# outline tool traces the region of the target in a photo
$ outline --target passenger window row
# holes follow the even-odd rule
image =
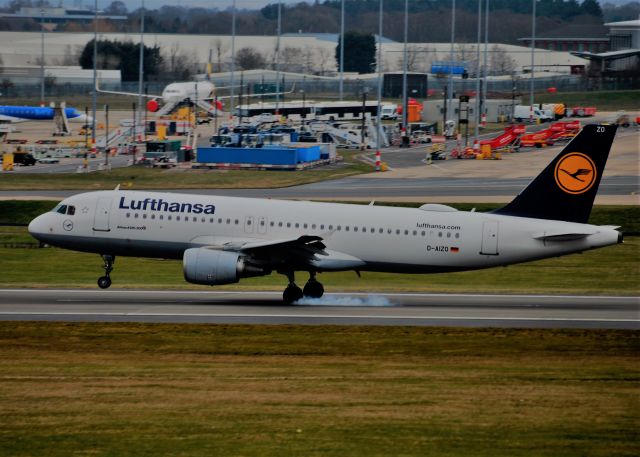
[[[359,233],[371,233],[388,234],[421,236],[424,237],[428,234],[423,230],[419,232],[416,230],[400,229],[367,227],[334,225],[333,224],[297,223],[278,221],[269,221],[269,227],[304,229],[326,231],[341,231]],[[211,224],[215,223],[222,224],[240,226],[240,219],[205,217],[172,215],[165,216],[162,214],[157,216],[153,213],[149,216],[145,213],[132,213],[126,212],[126,218],[176,221],[209,223]],[[445,233],[440,231],[436,234],[440,238],[460,238],[460,233],[453,234],[450,232]],[[263,227],[267,224],[264,219],[260,219],[260,226]],[[253,223],[250,219],[245,222],[249,226]]]

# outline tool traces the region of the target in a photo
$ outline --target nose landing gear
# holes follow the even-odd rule
[[[103,268],[105,271],[105,275],[100,277],[97,282],[98,286],[102,289],[106,289],[110,287],[111,283],[110,273],[113,269],[113,264],[115,260],[115,256],[109,255],[102,255],[104,262]]]

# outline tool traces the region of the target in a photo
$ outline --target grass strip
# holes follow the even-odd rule
[[[0,454],[15,456],[123,455],[352,456],[635,456],[640,445],[639,332],[628,331],[570,330],[464,329],[374,327],[38,323],[0,322]]]
[[[116,168],[109,171],[97,171],[85,174],[67,173],[49,173],[44,180],[43,175],[27,173],[4,174],[0,183],[0,190],[54,190],[67,189],[90,190],[109,190],[120,184],[123,189],[152,189],[167,188],[167,182],[174,189],[233,188],[273,188],[286,187],[340,178],[373,171],[372,166],[357,159],[358,152],[346,151],[340,153],[345,158],[343,162],[333,165],[292,172],[271,170],[258,171],[246,170],[222,170],[162,169],[139,166]]]

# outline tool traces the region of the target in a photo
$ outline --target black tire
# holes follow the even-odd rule
[[[324,293],[324,287],[320,282],[316,281],[310,281],[306,283],[304,288],[303,293],[305,297],[316,298],[321,298]]]
[[[110,287],[112,281],[111,281],[110,277],[106,276],[103,276],[99,278],[97,282],[98,286],[102,289],[106,289]]]
[[[283,302],[288,305],[289,305],[302,298],[303,296],[303,291],[297,286],[288,286],[283,293]]]

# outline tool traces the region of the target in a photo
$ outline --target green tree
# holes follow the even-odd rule
[[[97,68],[102,69],[120,69],[122,81],[138,81],[139,57],[139,44],[128,42],[124,42],[104,40],[99,40],[97,44]],[[160,55],[160,49],[158,46],[150,47],[144,46],[143,77],[145,81],[156,79],[161,67],[162,59]],[[80,56],[79,61],[80,66],[84,69],[88,69],[93,68],[93,40],[91,40],[85,46]]]
[[[586,14],[596,16],[602,19],[603,15],[602,10],[597,0],[584,0],[581,6],[582,11]]]
[[[367,73],[371,73],[374,71],[376,47],[375,39],[372,34],[355,31],[347,31],[344,36],[344,44],[345,48],[344,55],[344,71],[348,72]],[[340,69],[340,40],[338,40],[338,44],[336,48],[336,59],[338,68]]]

